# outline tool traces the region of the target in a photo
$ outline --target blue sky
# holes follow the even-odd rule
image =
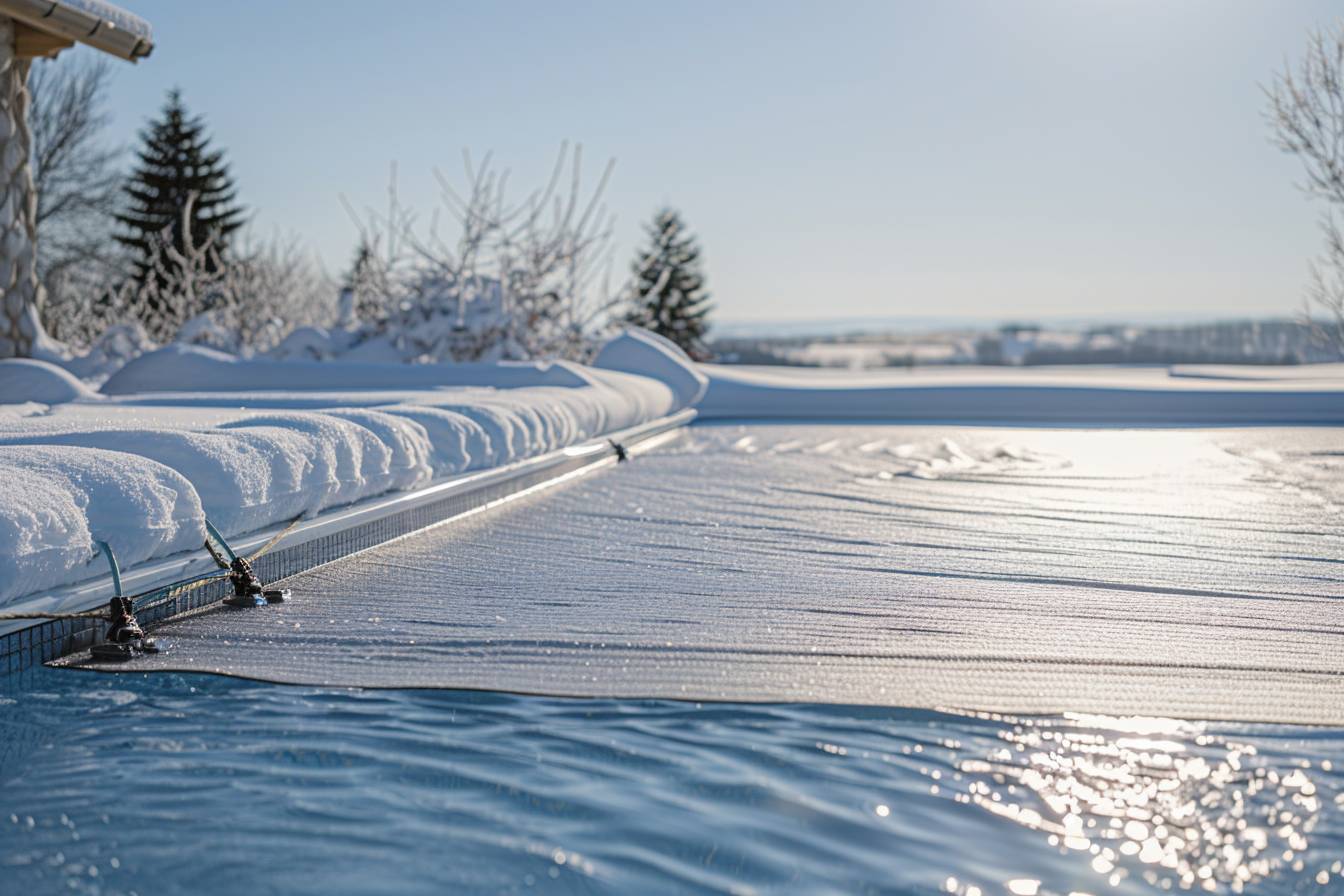
[[[175,84],[226,150],[259,233],[296,234],[335,270],[346,264],[357,235],[338,197],[363,205],[382,203],[391,161],[399,163],[403,199],[428,214],[434,204],[433,167],[459,177],[461,149],[493,150],[520,187],[542,180],[562,139],[583,143],[593,175],[609,156],[618,161],[607,199],[617,218],[621,268],[639,240],[641,223],[663,202],[678,206],[701,238],[720,317],[739,320],[859,316],[984,317],[1290,313],[1300,305],[1307,260],[1318,246],[1314,209],[1296,189],[1297,166],[1269,143],[1260,86],[1301,49],[1308,28],[1331,21],[1331,3],[1218,0],[1061,0],[841,3],[749,2],[377,2],[124,0],[155,27],[155,55],[138,66],[118,66],[112,92],[116,138],[128,142]]]

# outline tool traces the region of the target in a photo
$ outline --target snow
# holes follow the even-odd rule
[[[0,404],[35,402],[46,404],[55,404],[82,399],[96,399],[96,394],[77,378],[62,368],[44,361],[27,359],[0,359]]]
[[[336,362],[258,358],[245,359],[203,347],[176,344],[139,356],[109,378],[101,390],[106,395],[176,391],[222,392],[256,390],[317,390],[403,388],[428,388],[471,385],[504,388],[546,385],[568,387],[581,386],[587,382],[577,365],[561,362],[517,362],[414,365],[410,364],[342,361]]]
[[[372,361],[240,358],[199,347],[174,345],[131,360],[94,393],[57,367],[34,361],[0,363],[0,443],[7,494],[0,512],[13,535],[0,536],[0,601],[66,585],[102,572],[92,561],[94,539],[108,539],[126,565],[198,546],[202,512],[229,538],[458,474],[509,464],[662,417],[692,405],[705,418],[923,420],[1070,425],[1344,422],[1344,368],[1116,369],[876,371],[866,373],[696,365],[668,341],[631,329],[601,348],[591,367],[568,362],[413,365]],[[986,456],[950,438],[902,458],[894,449],[886,475],[924,481],[1016,465],[1053,473],[1052,459],[1006,449]],[[88,457],[113,459],[101,467]]]
[[[386,411],[361,408],[338,408],[325,411],[326,415],[352,421],[373,433],[389,451],[386,474],[389,491],[411,489],[429,480],[432,474],[430,461],[433,451],[433,445],[424,426],[409,418],[392,414]]]
[[[805,419],[1024,423],[1057,425],[1256,424],[1344,424],[1344,377],[1335,364],[1330,372],[1313,371],[1310,365],[1246,374],[1237,379],[1184,368],[1169,372],[1166,368],[951,368],[850,373],[792,368],[761,368],[702,365],[710,384],[696,410],[703,419]]]
[[[675,343],[649,331],[635,328],[628,328],[620,335],[608,341],[597,354],[593,362],[596,367],[650,377],[666,383],[673,389],[683,406],[691,406],[703,397],[709,381],[699,368]]]
[[[147,21],[117,6],[98,0],[58,0],[62,5],[79,10],[110,23],[118,28],[144,40],[152,39],[152,29]]]
[[[76,429],[72,431],[28,433],[0,425],[0,451],[16,445],[38,445],[48,448],[94,449],[116,454],[123,463],[148,467],[162,465],[178,472],[192,483],[199,503],[218,528],[227,533],[241,533],[322,507],[322,497],[340,489],[332,484],[334,462],[318,441],[306,433],[292,433],[276,427],[258,427],[240,432],[167,428],[128,428]],[[98,501],[111,504],[121,501],[117,495],[102,495]],[[129,516],[135,508],[123,507],[121,511]],[[346,490],[354,490],[354,483],[344,483]]]
[[[69,358],[53,359],[72,374],[84,380],[101,383],[131,360],[155,348],[154,344],[138,321],[107,327],[92,343],[85,354]]]
[[[0,446],[0,482],[5,483],[5,498],[0,504],[0,603],[60,582],[77,581],[106,571],[105,560],[97,555],[96,540],[108,541],[120,562],[127,565],[197,547],[204,541],[204,513],[196,490],[184,476],[162,464],[137,456],[90,447],[44,446]]]
[[[694,399],[684,372],[673,386],[647,376],[568,363],[485,363],[433,365],[240,359],[207,349],[177,345],[141,356],[110,377],[99,396],[58,368],[41,362],[8,362],[0,384],[0,450],[11,459],[3,474],[24,486],[3,508],[24,538],[0,538],[0,601],[72,583],[104,571],[92,558],[94,539],[108,540],[125,566],[201,545],[203,514],[229,538],[453,475],[507,464],[668,415]],[[146,495],[182,491],[194,514],[187,539],[162,536],[164,511]],[[41,467],[91,457],[115,458],[105,477],[53,476]],[[638,341],[667,370],[667,350],[651,341]],[[626,346],[623,367],[640,370],[637,346]],[[147,486],[171,475],[173,486]]]

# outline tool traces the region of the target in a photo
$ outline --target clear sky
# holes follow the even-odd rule
[[[381,204],[392,160],[400,164],[403,198],[426,213],[434,206],[433,167],[460,178],[460,150],[494,151],[520,187],[541,181],[562,139],[582,142],[594,173],[608,156],[618,161],[607,198],[618,219],[618,258],[623,269],[645,221],[662,202],[678,206],[701,238],[720,317],[737,320],[893,316],[985,317],[1290,313],[1300,305],[1307,259],[1319,245],[1314,209],[1296,189],[1298,166],[1269,143],[1260,86],[1301,49],[1308,28],[1330,21],[1333,4],[1319,0],[1042,0],[963,2],[496,2],[293,0],[120,0],[155,26],[155,55],[137,66],[119,65],[113,88],[116,138],[128,142],[175,84],[225,148],[259,232],[297,235],[337,271],[347,263],[357,235],[338,199]]]

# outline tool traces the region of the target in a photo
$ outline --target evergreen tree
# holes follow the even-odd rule
[[[633,302],[634,307],[627,318],[628,322],[648,329],[673,341],[693,358],[702,359],[709,356],[703,340],[708,326],[707,317],[712,308],[705,287],[705,277],[701,269],[700,250],[694,237],[689,234],[679,214],[674,209],[664,208],[657,213],[652,224],[647,227],[651,245],[642,252],[632,268],[635,278]]]
[[[155,269],[154,260],[166,261],[166,253],[156,251],[156,245],[166,237],[168,245],[182,256],[212,241],[209,266],[215,268],[226,255],[230,236],[243,224],[243,210],[235,203],[236,189],[221,151],[211,148],[202,118],[188,114],[178,89],[171,90],[159,118],[142,131],[138,162],[126,186],[127,208],[115,218],[125,231],[115,238],[133,253],[135,283],[142,286],[154,278],[161,289],[166,283],[165,271]],[[200,309],[178,309],[188,315]]]

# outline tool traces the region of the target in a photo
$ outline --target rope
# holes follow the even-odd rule
[[[302,514],[292,519],[283,529],[278,532],[259,549],[249,557],[250,562],[254,562],[271,550],[303,520]]]
[[[170,600],[216,581],[227,579],[229,574],[214,573],[190,579],[184,579],[131,597],[136,611],[147,610],[158,606]]]
[[[219,531],[207,518],[205,523],[209,537],[204,545],[219,567],[226,570],[239,556],[231,547]],[[272,549],[302,521],[303,513],[292,519],[278,532],[269,539],[262,547],[246,558],[250,562],[254,562]],[[212,543],[211,538],[222,547],[225,552],[222,556]]]
[[[101,609],[67,613],[43,613],[37,612],[0,614],[0,621],[7,620],[42,619],[53,620],[87,618],[108,618],[107,610]]]

